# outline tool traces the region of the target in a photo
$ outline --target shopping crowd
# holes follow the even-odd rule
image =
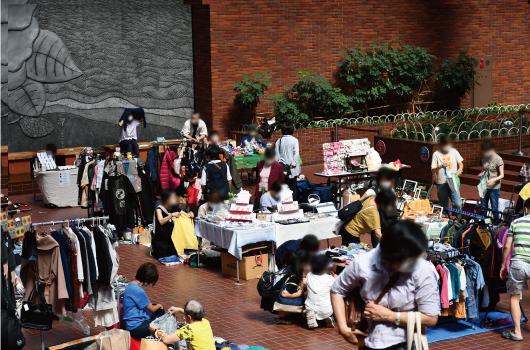
[[[448,261],[436,262],[425,258],[428,251],[446,252],[453,248],[442,242],[430,243],[420,225],[410,220],[403,220],[398,209],[394,170],[381,166],[373,179],[366,182],[360,199],[350,204],[353,213],[342,220],[337,231],[346,250],[361,250],[338,274],[329,254],[321,250],[318,237],[311,233],[298,240],[289,240],[277,247],[274,257],[276,271],[258,282],[258,291],[262,297],[261,308],[277,315],[276,324],[288,324],[302,320],[311,331],[321,327],[337,328],[339,334],[348,342],[366,349],[407,349],[407,329],[418,320],[422,327],[435,327],[440,316],[467,313],[477,318],[479,287],[488,283],[488,274],[495,274],[505,281],[510,298],[510,310],[513,321],[521,318],[519,303],[521,293],[529,289],[530,273],[530,220],[526,215],[530,213],[530,197],[520,204],[524,215],[510,223],[496,223],[495,236],[502,231],[502,244],[493,247],[493,242],[483,249],[496,249],[496,262],[477,256],[477,251],[466,251],[471,255]],[[193,232],[195,218],[205,217],[243,187],[232,153],[228,151],[218,131],[209,131],[198,113],[193,113],[181,131],[182,136],[195,144],[182,148],[180,157],[169,158],[170,150],[166,151],[159,176],[162,187],[157,205],[145,206],[137,199],[134,209],[149,208],[153,214],[142,214],[143,222],[152,217],[151,256],[168,262],[170,257],[184,255],[184,250],[210,247],[212,243],[204,240],[199,244]],[[199,301],[190,299],[183,307],[167,307],[154,303],[148,298],[145,287],[155,287],[159,277],[158,267],[153,263],[143,263],[138,269],[134,279],[126,287],[123,295],[124,323],[133,338],[155,337],[167,345],[186,341],[189,349],[215,350],[212,328]],[[287,187],[297,199],[297,181],[301,171],[299,142],[294,135],[294,125],[288,122],[281,125],[282,136],[272,146],[261,138],[255,125],[250,125],[239,146],[263,150],[264,157],[246,177],[256,179],[253,204],[255,211],[275,211],[280,203],[280,192]],[[465,161],[448,136],[441,135],[437,149],[432,156],[431,167],[440,207],[462,209],[460,194],[448,184],[449,174],[460,176],[464,170]],[[498,212],[501,183],[504,176],[504,162],[490,139],[481,144],[483,170],[476,179],[483,192],[480,205]],[[92,278],[99,283],[106,270],[94,257],[97,249],[102,254],[102,245],[112,253],[111,240],[99,231],[81,230],[74,233],[59,231],[56,238],[62,242],[90,242],[92,237],[101,237],[101,243],[94,245],[92,261],[86,256],[87,264],[100,269]],[[136,127],[145,121],[143,111],[130,110],[118,121],[121,132],[120,145],[125,153],[139,154],[136,138]],[[96,166],[83,180],[91,188],[93,177],[95,192],[80,193],[80,197],[96,206],[100,197],[105,209],[114,208],[109,193],[102,188],[99,193],[97,183],[118,175],[107,174],[97,167],[106,163],[91,162]],[[491,232],[480,223],[452,220],[443,234],[473,244],[475,235]],[[154,322],[166,312],[183,315],[187,324],[172,333],[165,333]],[[2,234],[3,285],[18,277],[13,274],[14,264],[4,243],[7,236]],[[501,333],[503,338],[520,342],[523,338],[519,322],[514,322],[514,330]],[[135,197],[139,187],[147,188],[141,177],[139,183],[124,185],[128,196]],[[104,286],[110,288],[110,275],[117,275],[111,264]],[[369,249],[360,242],[363,235],[371,235]],[[76,292],[65,288],[70,286],[67,282],[61,292],[66,295]],[[139,174],[123,174],[133,181]],[[174,240],[175,229],[179,234],[179,243]],[[73,272],[64,267],[65,277]],[[109,171],[116,172],[121,167],[116,165]],[[454,247],[463,251],[466,244]],[[90,266],[85,270],[90,281]],[[98,170],[105,175],[98,179]],[[190,183],[183,191],[183,182]],[[50,237],[49,244],[57,244]],[[522,169],[521,176],[529,174]]]

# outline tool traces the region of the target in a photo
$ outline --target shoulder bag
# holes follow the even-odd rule
[[[348,304],[347,307],[347,325],[353,330],[357,329],[364,332],[368,327],[368,323],[366,319],[362,317],[364,311],[365,305],[364,301],[360,294],[360,287],[353,290],[347,297]],[[385,286],[382,291],[374,302],[375,304],[379,304],[379,303],[387,292],[392,288],[400,277],[400,273],[398,272],[392,276],[388,282]],[[364,346],[364,340],[362,337],[359,341],[359,347]]]
[[[39,282],[37,277],[35,289],[31,293],[27,301],[22,301],[21,314],[21,326],[25,328],[46,331],[51,330],[54,316],[52,304],[47,304],[42,289],[37,286]],[[37,291],[38,299],[38,304],[33,303],[34,291]]]

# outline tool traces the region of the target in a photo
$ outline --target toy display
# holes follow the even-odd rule
[[[370,152],[370,141],[367,139],[357,139],[353,140],[344,140],[339,142],[327,143],[323,143],[324,169],[324,174],[328,175],[344,173],[350,170],[361,170],[367,166],[363,163],[362,165],[364,157]],[[361,156],[361,163],[352,158],[356,158]]]

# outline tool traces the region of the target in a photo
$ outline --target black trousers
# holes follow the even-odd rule
[[[297,201],[298,200],[297,189],[297,177],[293,177],[295,178],[285,178],[285,182],[293,193],[293,201]]]
[[[341,228],[340,233],[340,234],[342,238],[342,243],[340,244],[348,246],[350,242],[351,243],[360,243],[360,237],[358,237],[354,236],[347,231],[344,224]]]
[[[133,156],[139,157],[139,147],[136,139],[130,139],[128,140],[124,140],[119,143],[120,147],[120,152],[124,154],[125,154],[130,151]]]

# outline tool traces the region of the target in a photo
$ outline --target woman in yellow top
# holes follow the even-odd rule
[[[160,330],[152,323],[150,324],[149,328],[156,338],[160,339],[165,345],[170,345],[184,340],[186,341],[188,350],[214,350],[216,349],[212,330],[209,321],[204,318],[205,313],[201,304],[197,300],[192,300],[187,302],[184,308],[172,307],[169,310],[172,314],[177,313],[184,313],[187,324],[179,329],[175,333],[167,334]]]
[[[384,210],[393,206],[396,198],[395,195],[391,189],[383,189],[375,196],[369,196],[362,199],[362,209],[356,214],[354,218],[347,223],[345,223],[341,232],[343,246],[351,243],[360,243],[360,235],[374,231],[377,238],[381,239],[381,226],[379,210],[378,209]]]

